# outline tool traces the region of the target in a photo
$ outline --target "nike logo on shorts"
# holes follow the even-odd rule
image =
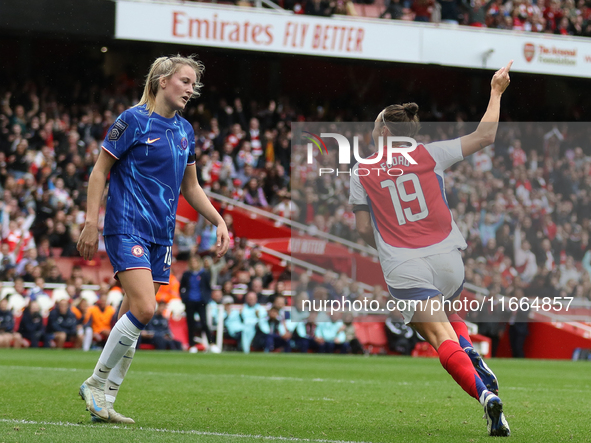
[[[163,271],[165,271],[165,272],[169,270],[171,267],[172,266],[167,266],[169,267],[163,267]]]
[[[159,140],[160,140],[160,138],[152,139],[148,138],[146,142],[147,144],[151,144]]]
[[[128,344],[122,343],[120,340],[119,343],[120,344],[124,346],[131,346],[131,344]],[[100,372],[100,369],[99,370]]]

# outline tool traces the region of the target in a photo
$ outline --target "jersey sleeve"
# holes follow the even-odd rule
[[[350,191],[349,202],[353,207],[353,212],[360,211],[369,211],[369,207],[367,201],[367,194],[361,183],[357,172],[359,164],[357,163],[353,168],[351,172],[350,185]]]
[[[188,132],[189,152],[189,153],[187,161],[187,165],[194,165],[196,162],[195,145],[196,147],[195,139],[195,135],[192,126]]]
[[[425,147],[436,163],[438,169],[444,170],[450,167],[454,164],[464,159],[461,147],[461,141],[458,137],[457,139],[442,141],[426,144]]]
[[[102,148],[115,158],[120,159],[133,145],[135,141],[136,119],[128,109],[120,115],[109,129],[103,143]]]

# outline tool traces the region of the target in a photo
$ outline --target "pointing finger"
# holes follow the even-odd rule
[[[512,60],[507,64],[506,69],[506,71],[509,72],[511,67],[513,63],[513,60]]]

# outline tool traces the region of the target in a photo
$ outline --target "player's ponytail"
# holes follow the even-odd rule
[[[142,96],[140,100],[136,106],[145,105],[150,113],[154,112],[156,95],[159,89],[159,82],[161,78],[168,78],[175,74],[182,65],[188,65],[194,69],[196,76],[196,84],[191,98],[199,96],[199,89],[203,86],[200,82],[201,75],[203,74],[204,66],[200,61],[196,60],[196,56],[192,55],[185,57],[178,54],[174,56],[157,58],[152,64],[148,73]]]
[[[419,106],[415,103],[411,102],[400,105],[391,105],[385,108],[382,112],[382,122],[389,130],[392,135],[399,136],[413,137],[418,133],[420,126],[418,115]]]

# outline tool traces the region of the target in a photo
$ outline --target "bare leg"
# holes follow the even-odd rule
[[[56,344],[56,348],[63,348],[66,338],[66,333],[64,332],[56,332],[54,335],[54,340]]]

